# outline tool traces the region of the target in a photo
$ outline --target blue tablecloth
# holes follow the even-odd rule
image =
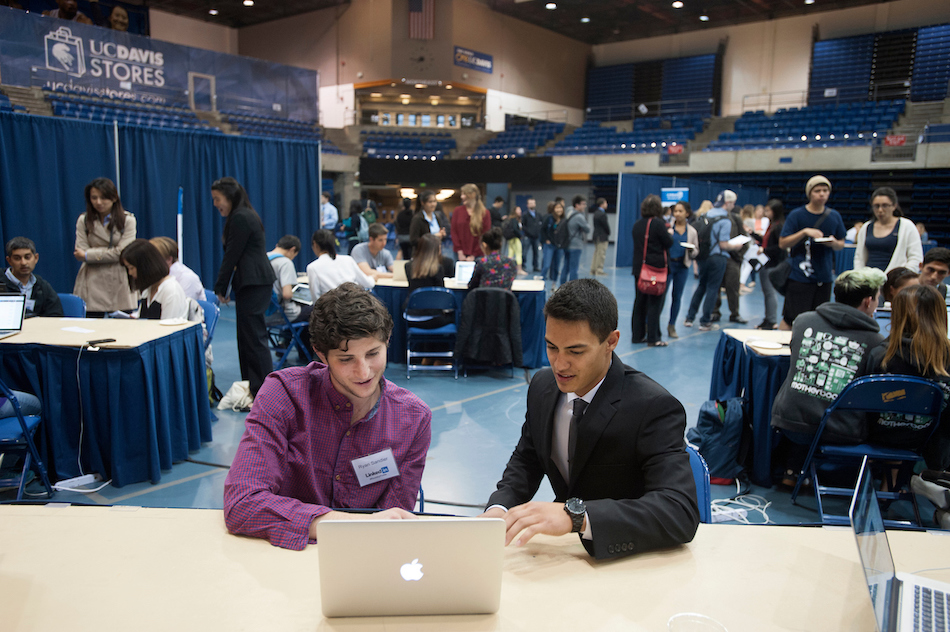
[[[548,365],[545,347],[544,336],[545,329],[544,324],[543,309],[546,299],[546,291],[534,291],[532,292],[514,292],[519,302],[523,353],[523,363],[525,368],[537,368]],[[393,318],[394,326],[389,347],[388,358],[389,362],[397,364],[406,364],[406,330],[403,318],[403,305],[409,293],[408,288],[377,285],[372,291],[386,305]],[[461,304],[469,291],[465,290],[453,290]]]
[[[160,482],[162,470],[167,470],[212,439],[211,416],[208,400],[201,326],[194,325],[130,349],[102,349],[95,353],[77,348],[34,344],[0,344],[0,374],[10,387],[36,393],[43,403],[41,444],[51,476],[58,480],[79,476],[80,431],[82,427],[81,459],[85,473],[99,472],[116,487],[144,481]],[[77,361],[81,387],[77,389]]]
[[[771,486],[772,429],[770,425],[772,403],[789,370],[790,356],[762,356],[747,348],[741,342],[722,331],[714,356],[709,399],[714,400],[723,400],[733,397],[745,397],[753,429],[752,462],[751,479],[755,484],[767,487]]]

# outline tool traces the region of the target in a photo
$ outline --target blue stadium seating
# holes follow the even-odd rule
[[[785,149],[868,145],[892,127],[904,109],[904,100],[889,101],[841,104],[837,105],[827,104],[802,108],[780,109],[770,117],[762,111],[747,112],[735,122],[735,132],[721,134],[717,140],[712,141],[704,151],[732,151],[744,149]]]
[[[486,143],[478,147],[469,159],[500,159],[525,157],[549,142],[564,130],[565,124],[545,121],[536,123],[532,126],[527,124],[519,124],[509,125],[507,129]]]
[[[449,132],[362,130],[360,134],[363,139],[363,151],[366,157],[388,159],[415,160],[437,160],[444,159],[450,152],[456,148],[456,141]]]
[[[945,24],[935,26],[919,28],[917,38],[916,51],[911,90],[911,100],[916,101],[933,101],[945,99],[948,95],[948,82],[950,82],[950,25]]]
[[[635,119],[632,132],[618,132],[614,126],[603,127],[596,121],[590,119],[572,133],[546,152],[547,155],[621,154],[666,152],[669,145],[685,145],[703,130],[706,121],[700,116],[677,116],[675,117],[655,117]]]

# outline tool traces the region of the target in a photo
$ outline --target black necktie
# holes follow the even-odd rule
[[[576,398],[573,402],[573,413],[570,420],[569,433],[568,460],[569,470],[573,467],[573,463],[578,431],[579,422],[583,415],[588,404],[589,403],[580,398]]]

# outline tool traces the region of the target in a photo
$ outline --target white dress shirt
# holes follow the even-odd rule
[[[324,293],[339,286],[344,283],[350,281],[356,283],[366,289],[372,289],[375,285],[375,281],[361,270],[353,258],[347,255],[337,255],[335,259],[331,259],[328,253],[323,253],[319,258],[310,263],[307,267],[307,273],[311,295],[314,302]]]

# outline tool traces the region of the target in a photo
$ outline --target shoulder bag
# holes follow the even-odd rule
[[[648,221],[645,231],[643,253],[643,260],[641,270],[637,280],[637,291],[645,294],[657,296],[664,295],[667,283],[668,267],[667,254],[664,249],[664,257],[665,263],[663,268],[658,268],[648,265],[646,261],[649,232],[652,219],[651,217]]]
[[[788,257],[767,272],[770,281],[775,291],[781,295],[785,296],[790,273],[791,269],[790,258]],[[830,214],[827,210],[815,225],[814,228],[820,227],[824,220]]]

